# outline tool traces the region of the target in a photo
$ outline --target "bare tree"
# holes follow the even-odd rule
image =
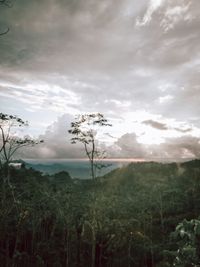
[[[98,149],[96,137],[98,128],[101,127],[112,126],[104,116],[103,114],[99,113],[90,113],[92,114],[88,114],[78,115],[75,119],[75,121],[71,123],[71,128],[68,132],[74,136],[70,139],[72,144],[76,144],[78,142],[83,144],[85,151],[87,157],[88,157],[90,164],[91,172],[91,176],[93,180],[94,180],[96,176],[95,173],[95,167],[98,165],[96,161],[100,158],[104,158],[104,152],[102,152]]]

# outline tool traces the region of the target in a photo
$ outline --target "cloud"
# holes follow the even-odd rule
[[[58,117],[65,113],[72,115],[76,113],[95,112],[100,112],[112,119],[121,120],[126,120],[126,125],[117,126],[113,125],[112,135],[118,137],[126,133],[132,133],[137,126],[137,138],[132,139],[142,141],[138,133],[145,132],[147,126],[151,137],[144,136],[149,143],[157,144],[167,140],[166,135],[174,138],[189,134],[197,137],[200,129],[200,114],[199,103],[200,99],[199,52],[200,35],[199,31],[200,15],[199,17],[200,1],[180,0],[132,1],[128,0],[94,1],[90,0],[80,1],[60,0],[28,1],[22,0],[15,2],[11,9],[1,9],[1,20],[10,27],[10,33],[1,38],[0,47],[1,60],[0,65],[0,99],[1,111],[12,114],[17,114],[26,119],[34,126],[33,131],[41,134],[44,128],[41,123],[51,124]],[[44,144],[43,155],[64,156],[66,152],[61,148],[59,153],[53,146],[53,136],[48,144]],[[131,123],[136,116],[138,121],[137,125]],[[173,122],[182,122],[184,126],[173,124]],[[147,124],[141,124],[142,121],[152,121]],[[116,153],[120,151],[121,142]],[[160,128],[169,128],[157,131]],[[46,133],[48,141],[50,136]],[[54,138],[58,138],[58,133]],[[61,126],[60,131],[64,130]]]
[[[175,128],[172,129],[185,135],[173,136],[169,138],[167,133],[163,139],[163,141],[157,144],[149,143],[142,143],[139,136],[134,132],[122,134],[118,139],[112,135],[112,127],[109,128],[110,132],[107,132],[108,129],[103,129],[106,131],[99,131],[98,144],[99,149],[106,152],[108,158],[137,158],[153,160],[171,159],[192,158],[200,156],[200,137],[188,135],[191,129],[183,127]],[[59,117],[55,122],[48,126],[44,134],[40,135],[38,138],[44,140],[44,143],[33,147],[25,148],[17,155],[23,158],[55,158],[59,159],[66,158],[86,158],[84,147],[80,144],[73,145],[70,141],[71,136],[68,132],[71,122],[74,118],[71,114],[66,114]],[[169,127],[167,124],[158,122],[153,120],[142,121],[143,125],[149,125],[155,129],[168,131]]]
[[[188,11],[189,11],[189,7],[191,3],[189,3],[186,5],[184,4],[171,7],[168,7],[165,13],[165,17],[163,19],[161,23],[161,27],[163,28],[165,32],[169,31],[169,30],[174,28],[178,22],[179,23],[182,19],[182,21],[190,22],[192,19],[192,17]]]
[[[150,160],[161,160],[170,159],[177,160],[187,158],[193,158],[200,157],[200,138],[189,136],[176,137],[167,139],[162,143],[158,145],[148,145],[142,144],[138,142],[135,133],[129,133],[131,134],[126,134],[121,137],[117,140],[113,146],[109,147],[109,157],[130,158],[140,158]]]
[[[161,5],[166,1],[164,0],[150,0],[149,3],[149,5],[147,9],[145,14],[141,20],[137,19],[136,22],[136,26],[144,26],[148,24],[149,24],[152,19],[152,16],[157,9],[160,9],[158,8],[162,6]]]
[[[200,156],[200,139],[196,137],[188,136],[181,136],[183,137],[167,139],[165,143],[160,147],[160,150],[164,152],[164,155],[168,156],[166,157],[179,158],[195,158]]]
[[[166,103],[173,99],[174,97],[171,95],[165,95],[167,96],[163,96],[159,97],[159,103],[161,104]]]
[[[192,132],[194,129],[191,127],[189,128],[183,125],[182,127],[181,124],[182,123],[175,123],[180,126],[179,127],[175,127],[167,125],[166,123],[162,123],[154,120],[146,120],[142,122],[142,123],[150,126],[156,129],[161,130],[174,130],[178,132],[182,133],[186,134],[184,133]]]
[[[146,120],[141,123],[143,123],[147,125],[149,125],[153,127],[154,128],[161,130],[167,130],[168,128],[166,124],[151,120]]]
[[[183,133],[187,133],[192,131],[192,128],[181,129],[179,128],[173,128],[177,131]]]
[[[139,143],[138,143],[136,135],[133,133],[131,134],[127,133],[119,138],[115,143],[115,147],[118,147],[118,157],[125,157],[125,158],[129,157],[143,158],[145,154],[145,150],[143,145]],[[116,158],[116,153],[114,153],[114,154]]]
[[[71,121],[73,121],[74,117],[68,114],[65,114],[57,119],[54,123],[47,127],[46,132],[38,137],[43,140],[44,140],[44,143],[36,146],[32,148],[26,148],[22,151],[21,152],[19,156],[25,158],[48,158],[46,159],[52,158],[56,158],[60,159],[65,158],[81,158],[85,156],[84,149],[81,145],[77,144],[78,145],[72,145],[70,139],[71,137],[68,131],[70,128]]]
[[[73,91],[55,84],[50,84],[40,81],[35,80],[27,82],[29,83],[24,82],[18,85],[19,84],[8,82],[0,82],[0,96],[5,97],[16,99],[16,98],[21,102],[28,104],[32,110],[36,109],[49,109],[61,111],[61,112],[66,111],[66,108],[70,106],[72,110],[76,105],[79,105],[79,99],[77,95]]]

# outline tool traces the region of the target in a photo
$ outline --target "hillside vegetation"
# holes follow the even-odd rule
[[[66,171],[61,172],[54,175],[44,175],[36,170],[23,168],[19,170],[10,169],[10,184],[5,184],[1,178],[0,194],[1,198],[0,235],[0,260],[1,266],[10,267],[95,267],[137,267],[198,266],[200,259],[200,230],[198,217],[200,213],[200,160],[195,160],[180,164],[173,163],[169,164],[164,164],[152,162],[138,163],[132,163],[125,167],[114,170],[103,177],[85,180],[72,179]]]

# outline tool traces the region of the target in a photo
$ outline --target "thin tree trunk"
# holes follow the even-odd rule
[[[7,236],[6,245],[6,263],[5,267],[9,267],[10,258],[9,255],[9,239]]]
[[[95,232],[93,228],[92,230],[92,248],[91,263],[91,267],[95,267],[95,260],[96,256],[95,258],[96,254],[96,241]]]
[[[102,246],[100,242],[99,249],[99,267],[101,267],[102,259]]]
[[[131,267],[131,243],[129,238],[128,251],[128,267]]]
[[[20,238],[19,237],[19,229],[17,229],[16,237],[15,244],[12,257],[12,267],[16,266],[15,265],[15,256],[18,246]]]
[[[77,267],[81,267],[80,262],[81,264],[81,233],[80,229],[78,229],[76,230],[77,234],[77,250],[76,261],[76,265]]]
[[[153,230],[152,232],[153,228],[153,217],[151,212],[151,218],[150,216],[151,220],[151,261],[152,267],[154,266],[154,258],[153,245],[153,241],[152,243],[153,237]]]
[[[69,249],[69,232],[70,231],[66,230],[66,262],[65,263],[66,267],[69,267],[69,254],[70,256]]]
[[[94,161],[92,158],[91,163],[91,175],[93,180],[95,180],[95,176],[94,165]]]
[[[161,222],[162,236],[162,241],[164,244],[164,225],[163,210],[163,205],[162,196],[161,192],[159,196],[160,200],[160,218]]]

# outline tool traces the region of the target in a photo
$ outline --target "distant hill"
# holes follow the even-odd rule
[[[152,181],[154,175],[163,179],[168,178],[166,179],[171,178],[185,174],[191,173],[196,170],[200,170],[200,159],[195,159],[197,160],[193,160],[181,163],[180,162],[176,163],[177,162],[171,163],[147,162],[133,162],[121,168],[118,168],[104,175],[102,179],[111,179],[119,181],[120,179],[127,180],[131,179],[134,177],[141,177],[147,180],[149,176]]]
[[[150,162],[134,162],[130,163],[114,162],[108,162],[108,167],[101,170],[101,172],[97,172],[97,176],[101,176],[105,179],[114,177],[119,179],[121,177],[125,178],[126,177],[130,177],[134,174],[138,173],[142,176],[147,176],[155,174],[164,177],[170,177],[178,174],[179,175],[185,171],[191,169],[200,168],[200,159],[195,159],[197,160],[193,160],[185,162],[179,162],[165,163],[149,161]],[[90,178],[90,167],[89,162],[85,161],[57,161],[55,162],[47,161],[39,163],[38,161],[26,161],[26,168],[32,168],[46,174],[52,175],[63,171],[68,173],[73,178],[87,179]]]
[[[190,168],[200,168],[200,160],[198,159],[194,159],[196,160],[190,160],[192,161],[185,162],[181,164],[183,167]]]
[[[54,161],[42,161],[42,159],[40,163],[39,161],[26,160],[26,167],[28,168],[32,168],[46,174],[52,175],[59,172],[64,171],[68,172],[72,178],[77,178],[86,179],[90,178],[90,165],[88,161],[71,161],[73,160],[67,161],[58,161],[60,160]],[[105,163],[109,166],[105,168],[104,167],[101,171],[97,171],[97,176],[102,176],[107,173],[123,165],[123,163],[115,162],[107,162]]]

